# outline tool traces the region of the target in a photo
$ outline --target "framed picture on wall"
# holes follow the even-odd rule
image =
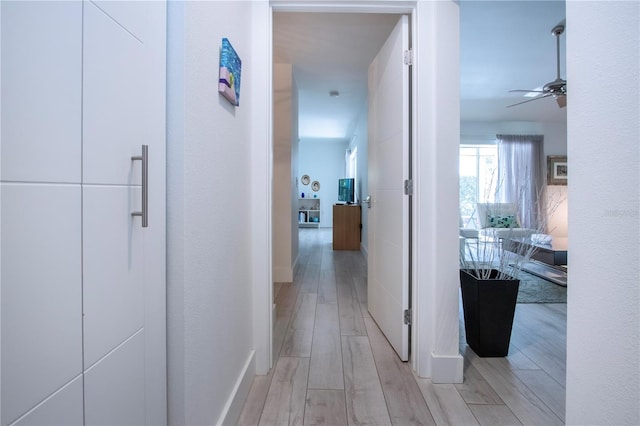
[[[220,53],[220,60],[219,81],[218,90],[233,106],[239,106],[241,75],[241,60],[237,53],[227,38],[223,38]]]
[[[547,156],[547,185],[567,185],[568,180],[567,161],[567,156]]]

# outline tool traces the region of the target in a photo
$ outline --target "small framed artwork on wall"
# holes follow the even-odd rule
[[[567,161],[567,156],[547,156],[547,185],[567,185],[568,180]]]
[[[218,90],[233,106],[239,106],[241,75],[241,67],[242,61],[227,38],[223,38],[220,53],[220,60],[219,81]]]

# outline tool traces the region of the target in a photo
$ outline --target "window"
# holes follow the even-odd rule
[[[350,178],[354,178],[354,182],[357,189],[357,146],[351,152],[347,151],[347,164],[346,177]],[[358,198],[358,194],[356,194],[356,199]]]
[[[462,218],[464,226],[471,225],[478,226],[471,220],[476,210],[477,202],[494,202],[496,193],[498,157],[496,145],[461,145],[460,150],[459,168],[460,190],[460,214]]]

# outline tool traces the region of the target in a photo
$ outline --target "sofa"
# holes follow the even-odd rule
[[[513,203],[477,203],[476,214],[477,218],[478,228],[469,228],[460,226],[460,236],[464,238],[475,238],[484,237],[497,239],[514,238],[524,238],[529,237],[537,231],[521,227],[517,210],[517,204]]]

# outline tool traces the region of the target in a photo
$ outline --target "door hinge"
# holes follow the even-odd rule
[[[412,179],[408,179],[404,181],[404,194],[407,195],[412,196],[413,194],[413,181]]]
[[[414,65],[413,64],[413,50],[411,49],[409,49],[404,51],[404,64],[410,66]]]
[[[407,325],[411,325],[412,321],[412,311],[411,309],[408,309],[404,310],[404,324]]]

